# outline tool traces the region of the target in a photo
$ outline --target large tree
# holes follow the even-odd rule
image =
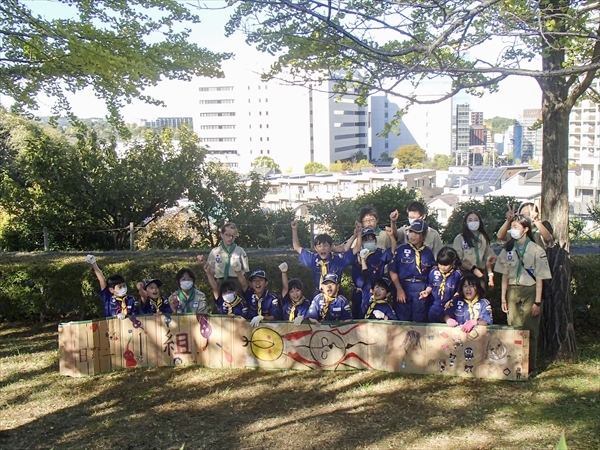
[[[375,0],[339,0],[333,1],[305,0],[238,0],[233,2],[237,6],[228,25],[228,33],[240,29],[247,33],[247,42],[279,57],[267,75],[273,77],[284,71],[303,84],[325,79],[337,80],[336,91],[342,94],[352,89],[364,97],[375,90],[399,96],[410,102],[429,103],[449,98],[463,89],[482,94],[482,88],[496,90],[499,82],[511,75],[533,77],[542,89],[543,149],[542,199],[544,215],[552,221],[558,244],[549,254],[553,272],[552,295],[544,309],[545,344],[556,356],[569,359],[576,355],[569,287],[570,273],[568,223],[568,194],[567,185],[569,113],[577,100],[586,92],[600,67],[600,28],[597,1],[557,0],[468,0],[453,2],[415,0],[403,2]],[[448,80],[448,91],[436,99],[420,98],[409,88],[435,76]]]
[[[392,153],[392,158],[399,160],[396,165],[400,168],[418,168],[422,167],[427,160],[427,155],[425,151],[420,147],[417,144],[401,145],[396,151]]]
[[[0,110],[0,205],[10,217],[9,230],[23,230],[32,233],[31,242],[39,248],[42,227],[46,227],[53,236],[53,246],[58,249],[121,248],[126,246],[131,221],[137,228],[159,216],[185,194],[188,185],[194,183],[204,159],[204,149],[200,146],[198,137],[186,128],[180,128],[180,142],[174,146],[171,130],[146,134],[145,142],[134,142],[125,148],[118,148],[115,141],[98,139],[94,131],[81,133],[74,145],[57,131],[21,117],[8,114]]]
[[[131,0],[123,1],[103,0],[85,1],[57,0],[61,7],[70,6],[70,18],[48,19],[32,12],[31,5],[19,0],[3,0],[0,5],[0,94],[10,96],[16,101],[14,108],[18,112],[36,108],[36,94],[43,93],[56,99],[56,109],[69,112],[70,108],[64,92],[76,93],[91,86],[97,96],[105,101],[112,121],[119,123],[119,108],[137,98],[156,105],[163,103],[144,94],[144,88],[154,85],[162,79],[190,80],[194,76],[221,76],[220,63],[231,55],[214,53],[191,42],[189,26],[200,23],[199,17],[191,12],[184,3],[176,0]]]

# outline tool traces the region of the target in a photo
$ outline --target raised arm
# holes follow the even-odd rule
[[[278,266],[281,272],[282,286],[282,290],[281,294],[282,298],[286,296],[289,291],[288,277],[287,273],[288,269],[288,266],[286,262],[282,263]]]
[[[391,237],[393,237],[395,243],[396,241],[397,229],[397,221],[399,217],[399,213],[397,209],[390,213],[390,227],[392,231],[392,233]],[[386,228],[386,233],[387,233],[389,237],[390,235],[387,231],[387,226]],[[394,249],[392,249],[393,253]]]
[[[148,295],[146,291],[144,290],[142,282],[138,282],[136,285],[137,290],[140,297],[140,301],[144,304],[146,304],[148,299]]]
[[[362,225],[359,221],[355,222],[355,229],[353,239],[355,239],[356,243],[353,247],[353,254],[357,254],[362,248]]]
[[[216,281],[212,270],[208,262],[204,258],[204,256],[200,255],[196,257],[199,263],[203,268],[210,286],[213,292],[214,299],[217,300],[220,295],[219,287]]]
[[[397,241],[395,236],[396,232],[395,224],[391,227],[386,227],[385,231],[388,236],[390,239],[391,244],[390,249],[390,250],[393,255],[395,251],[397,246]]]
[[[302,251],[302,247],[300,244],[298,236],[298,220],[294,220],[291,224],[292,232],[292,240],[293,248],[299,255]]]
[[[86,256],[86,262],[90,264],[99,282],[100,291],[103,291],[106,287],[107,285],[106,280],[102,272],[97,264],[95,256],[91,254],[90,254]]]
[[[515,210],[513,205],[507,203],[506,219],[504,223],[498,231],[496,235],[498,240],[503,241],[508,241],[508,231],[510,228],[513,219],[515,215]]]

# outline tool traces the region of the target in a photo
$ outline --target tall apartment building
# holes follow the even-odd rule
[[[389,157],[400,147],[404,145],[411,145],[415,144],[420,145],[402,119],[396,131],[384,136],[379,135],[387,124],[391,122],[400,108],[397,104],[393,102],[385,95],[374,95],[369,97],[369,138],[371,153],[369,156],[371,160],[377,160],[381,159],[384,152]]]
[[[275,81],[263,82],[257,74],[247,72],[240,78],[211,79],[203,80],[199,90],[199,118],[197,130],[203,143],[210,146],[209,153],[243,172],[249,171],[256,157],[265,156],[273,158],[283,171],[303,172],[303,166],[312,161],[319,162],[327,166],[335,161],[350,159],[358,150],[367,156],[367,109],[357,104],[352,94],[346,95],[339,101],[330,93],[333,89],[333,82],[308,88],[281,84]]]
[[[588,99],[583,99],[571,110],[569,121],[569,160],[575,163],[579,163],[579,159],[596,156],[599,152],[600,138],[600,105]],[[591,87],[597,91],[600,89],[600,82],[596,79]]]
[[[542,162],[543,144],[543,128],[529,129],[542,118],[542,113],[541,109],[524,109],[521,120],[519,121],[523,128],[522,133],[522,150],[521,158],[522,162],[526,162],[532,159]]]
[[[470,142],[470,107],[469,103],[456,103],[453,107],[453,152],[456,158],[456,165],[463,165],[466,161],[468,157]]]

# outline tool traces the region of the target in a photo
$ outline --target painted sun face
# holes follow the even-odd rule
[[[265,361],[273,361],[279,358],[283,352],[283,341],[280,335],[276,332],[267,328],[258,328],[252,335],[250,341],[250,347],[253,354],[259,359]]]

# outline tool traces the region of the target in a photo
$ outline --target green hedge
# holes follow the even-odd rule
[[[0,254],[0,321],[10,321],[29,322],[43,319],[60,320],[80,320],[102,316],[102,305],[96,293],[98,284],[90,266],[85,261],[85,254],[28,253],[24,254]],[[98,263],[106,276],[120,272],[127,280],[130,293],[137,296],[136,283],[150,277],[160,278],[163,282],[162,293],[167,296],[176,289],[175,273],[182,267],[189,267],[195,272],[198,286],[211,299],[211,291],[202,268],[196,262],[197,252],[139,252],[131,253],[96,254]],[[572,260],[572,278],[575,327],[580,331],[595,328],[600,321],[600,258],[596,255],[573,255]],[[277,292],[281,291],[281,279],[278,265],[285,260],[289,266],[289,276],[300,278],[305,285],[305,293],[310,294],[314,289],[311,273],[307,268],[298,264],[296,253],[259,255],[249,254],[251,270],[259,268],[264,269],[270,277],[270,289]],[[496,275],[496,288],[487,294],[494,307],[494,319],[496,324],[506,324],[506,318],[500,308],[500,276]],[[351,273],[348,268],[342,278],[342,287],[348,296],[352,293]]]

